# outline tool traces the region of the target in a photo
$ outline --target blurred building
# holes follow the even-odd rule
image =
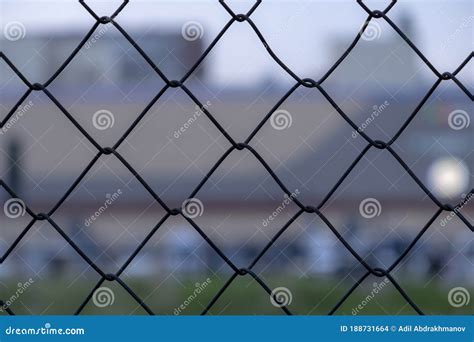
[[[385,21],[371,20],[365,30],[358,44],[348,57],[346,62],[342,64],[337,72],[344,76],[344,82],[354,85],[360,86],[369,76],[378,82],[378,86],[390,89],[398,87],[414,87],[420,80],[421,61],[411,48]],[[412,19],[407,13],[401,18],[399,26],[403,33],[413,41],[416,41],[417,37],[413,27]],[[336,60],[348,46],[346,36],[333,39],[332,54],[332,60]]]
[[[126,39],[114,28],[110,24],[99,27],[86,42],[78,54],[68,66],[66,71],[62,73],[55,83],[60,88],[76,87],[97,83],[105,85],[113,84],[134,84],[143,80],[143,75],[149,72],[150,67],[144,58],[141,58],[130,42]],[[52,76],[74,50],[84,37],[84,33],[74,33],[67,31],[52,36],[47,34],[41,35],[29,35],[27,39],[11,42],[4,40],[0,41],[8,52],[8,57],[14,62],[20,61],[21,70],[30,79],[44,82]],[[167,70],[167,75],[178,75],[189,69],[203,52],[202,40],[186,40],[179,33],[169,32],[138,32],[130,34],[134,40],[160,69]],[[195,77],[202,77],[205,73],[204,63],[196,70]]]
[[[97,32],[51,85],[50,91],[79,124],[102,146],[113,146],[165,85],[127,40],[108,32]],[[180,206],[230,145],[198,106],[181,89],[169,89],[147,110],[145,116],[117,150],[171,208]],[[291,115],[291,124],[285,129],[276,129],[268,122],[251,142],[290,191],[299,190],[301,203],[316,205],[322,201],[367,143],[334,109],[320,94],[300,89],[279,107]],[[32,93],[17,111],[24,110],[1,134],[2,176],[35,212],[49,211],[97,154],[97,150],[50,99],[42,94]],[[126,167],[110,156],[102,156],[54,216],[87,253],[103,259],[104,264],[114,266],[133,250],[165,213]],[[389,258],[400,254],[399,238],[417,233],[437,209],[389,152],[372,149],[327,203],[327,214],[338,228],[353,237],[360,233],[370,241],[360,250],[367,253],[394,228],[400,234],[380,247]],[[416,74],[414,54],[395,40],[371,40],[328,80],[328,92],[361,130],[375,139],[388,141],[411,115],[431,85],[418,79],[416,89],[408,85]],[[282,191],[257,160],[247,151],[234,151],[232,158],[221,166],[196,196],[204,205],[204,214],[196,220],[227,252],[241,251],[234,258],[246,262],[291,216],[296,208],[283,212],[268,230],[261,222],[275,211],[284,199]],[[472,126],[457,130],[449,126],[449,116],[454,111],[470,112],[473,103],[454,86],[438,93],[424,105],[393,147],[421,180],[435,193],[444,184],[429,170],[447,158],[458,161],[454,166],[454,179],[462,185],[451,198],[442,199],[457,204],[473,185],[472,176],[462,170],[472,170],[474,163]],[[242,142],[287,90],[277,84],[267,88],[218,89],[204,76],[209,65],[204,64],[186,81],[186,86],[236,141]],[[137,33],[131,35],[169,79],[180,79],[205,50],[200,40],[189,42],[177,34]],[[324,225],[305,216],[300,223],[308,232],[289,229],[282,241],[297,241],[287,252],[310,266],[313,258],[321,258],[321,268],[310,271],[326,273],[342,269],[347,260],[336,246],[335,238],[320,233]],[[55,72],[81,39],[79,35],[67,33],[51,42],[45,35],[22,40],[8,57],[13,61],[39,50],[35,63],[23,67],[30,82],[45,82]],[[161,241],[165,249],[151,249],[148,255],[162,254],[163,264],[156,265],[144,256],[140,260],[156,270],[175,267],[177,260],[199,252],[193,246],[200,238],[185,221],[172,222],[163,230],[169,233]],[[3,118],[26,90],[3,64],[1,71],[7,81],[0,86]],[[23,247],[38,265],[55,258],[50,247],[51,240],[34,233]],[[359,204],[366,198],[376,198],[382,205],[384,214],[367,223],[359,214]],[[2,247],[8,246],[19,234],[22,223],[2,216]],[[118,188],[125,193],[90,225],[84,224]],[[114,115],[108,129],[96,128],[93,116],[102,110]],[[205,249],[203,260],[221,265],[213,251]],[[457,222],[456,228],[445,234],[461,234],[468,229]],[[375,65],[380,65],[370,79],[362,77]],[[472,204],[462,212],[473,218]],[[194,270],[204,267],[195,261],[189,269]],[[411,30],[407,21],[403,30]],[[287,261],[282,267],[293,268]],[[10,197],[3,191],[4,201]],[[226,226],[218,232],[220,223]]]

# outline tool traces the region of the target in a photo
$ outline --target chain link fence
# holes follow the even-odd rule
[[[97,154],[53,207],[48,212],[34,213],[26,202],[20,204],[31,218],[29,223],[1,257],[0,264],[4,262],[37,221],[47,221],[78,254],[100,275],[100,279],[74,314],[80,314],[93,297],[95,291],[106,282],[117,282],[149,314],[154,314],[151,308],[121,279],[121,275],[156,232],[170,217],[180,215],[194,228],[206,242],[234,272],[201,313],[206,314],[226,291],[236,278],[249,275],[271,296],[272,302],[280,306],[283,312],[289,315],[293,313],[284,304],[281,299],[253,269],[270,248],[291,225],[305,212],[319,216],[336,237],[363,267],[366,271],[342,297],[328,313],[333,315],[369,275],[388,279],[411,307],[419,314],[423,314],[422,308],[417,306],[416,299],[411,297],[394,278],[391,273],[406,257],[435,220],[445,211],[455,214],[465,225],[467,229],[474,231],[473,226],[457,208],[463,205],[462,201],[458,206],[447,205],[440,201],[415,174],[399,154],[395,152],[392,146],[417,115],[424,104],[443,81],[453,81],[472,102],[474,96],[457,76],[473,57],[473,52],[452,72],[439,72],[407,36],[389,17],[389,12],[396,4],[395,0],[382,10],[371,10],[362,0],[356,0],[361,9],[367,13],[367,17],[360,30],[349,46],[320,79],[302,78],[289,68],[274,52],[257,26],[252,19],[252,15],[263,1],[256,1],[247,13],[237,15],[224,0],[218,1],[229,15],[229,20],[194,64],[181,79],[171,80],[116,20],[129,1],[125,0],[112,15],[99,17],[84,0],[78,1],[96,21],[74,50],[53,75],[44,83],[33,83],[25,77],[12,60],[0,50],[0,56],[28,88],[0,125],[3,128],[10,118],[26,98],[33,92],[43,92],[67,118],[97,149]],[[322,213],[321,209],[361,160],[372,149],[382,150],[392,155],[409,175],[438,208],[421,230],[396,260],[386,269],[372,267],[351,245],[338,231],[331,221]],[[300,87],[310,88],[321,94],[347,123],[364,138],[367,144],[319,204],[314,205],[303,203],[295,197],[261,156],[252,146],[252,141],[284,101]],[[153,71],[166,83],[113,146],[107,147],[102,146],[81,126],[48,88],[51,83],[64,71],[95,32],[102,25],[113,25],[153,69]],[[435,76],[436,80],[396,133],[388,141],[374,140],[356,125],[325,90],[324,84],[328,78],[349,55],[356,46],[370,23],[382,19],[404,40]],[[150,109],[169,88],[181,88],[228,141],[232,145],[218,160],[191,193],[181,208],[173,208],[168,206],[144,179],[117,150]],[[63,204],[102,155],[113,155],[125,168],[129,170],[166,213],[115,274],[105,273],[71,238],[55,221],[52,216]],[[299,210],[270,240],[247,267],[241,269],[214,242],[193,219],[192,206],[201,189],[229,155],[246,149],[257,159],[285,194],[292,197]],[[250,25],[272,59],[294,80],[294,84],[264,117],[245,140],[241,142],[235,140],[204,105],[186,85],[187,81],[226,33],[232,25]],[[0,184],[14,200],[19,197],[4,180],[0,180]],[[6,312],[13,316],[13,311],[7,307]],[[474,194],[472,189],[466,198]],[[5,303],[0,300],[2,307]]]

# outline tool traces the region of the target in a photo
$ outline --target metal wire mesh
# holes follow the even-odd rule
[[[38,221],[48,221],[62,237],[101,277],[74,314],[80,314],[91,299],[95,291],[106,281],[119,283],[149,315],[155,314],[151,308],[121,279],[121,275],[156,232],[171,216],[182,215],[233,271],[233,275],[229,278],[203,311],[203,315],[207,313],[237,277],[248,275],[254,278],[267,293],[272,296],[272,289],[252,270],[269,249],[302,213],[311,213],[319,216],[336,237],[364,268],[365,272],[335,305],[329,313],[334,314],[348,298],[368,276],[385,277],[391,282],[406,301],[419,315],[424,313],[393,277],[391,273],[410,252],[417,242],[443,211],[452,212],[474,233],[473,226],[455,206],[444,204],[425,186],[405,162],[391,147],[416,116],[419,111],[442,81],[452,80],[472,101],[474,96],[457,77],[460,72],[474,56],[472,52],[453,72],[439,72],[417,47],[389,17],[388,13],[397,2],[393,0],[384,10],[371,10],[360,0],[356,1],[368,15],[356,37],[340,57],[319,80],[308,78],[301,78],[294,72],[274,53],[257,26],[251,19],[252,15],[263,1],[257,0],[246,14],[237,14],[222,0],[218,1],[230,16],[229,20],[195,63],[180,80],[170,80],[137,43],[115,20],[130,1],[125,0],[111,16],[100,17],[82,0],[78,1],[96,21],[70,55],[53,75],[43,84],[30,82],[4,53],[0,51],[0,56],[28,88],[19,100],[0,124],[2,128],[26,98],[33,92],[43,92],[93,145],[97,150],[97,154],[53,207],[47,213],[35,213],[25,203],[25,209],[32,219],[0,258],[0,265],[5,261],[31,228]],[[283,191],[289,196],[292,194],[267,163],[251,145],[251,141],[282,103],[300,87],[312,88],[321,93],[345,121],[363,137],[367,145],[317,206],[303,204],[294,197],[294,202],[300,209],[271,239],[246,268],[239,268],[205,233],[188,215],[183,215],[183,208],[170,208],[117,150],[152,107],[169,88],[181,88],[231,144],[230,148],[223,154],[188,197],[193,199],[213,174],[230,154],[242,150],[248,150],[262,165]],[[421,230],[396,260],[386,269],[374,268],[365,261],[342,236],[328,218],[320,210],[371,148],[385,150],[391,154],[438,208]],[[145,60],[166,84],[153,98],[125,132],[112,147],[103,147],[79,124],[55,96],[48,90],[48,86],[64,71],[100,25],[112,24]],[[355,47],[369,24],[373,20],[384,20],[412,49],[436,77],[436,80],[397,132],[388,141],[374,140],[359,128],[328,94],[323,87],[324,83]],[[84,253],[54,220],[52,216],[62,205],[102,155],[113,155],[121,162],[164,209],[166,213],[134,251],[115,274],[107,274]],[[289,75],[294,79],[295,83],[272,108],[243,142],[236,142],[186,85],[186,80],[192,75],[231,26],[246,22],[255,33],[272,59]],[[0,185],[14,198],[18,197],[4,180],[0,179]],[[288,315],[293,313],[285,306],[280,307]],[[11,315],[15,314],[8,306],[5,311]],[[272,297],[278,304],[278,298]]]

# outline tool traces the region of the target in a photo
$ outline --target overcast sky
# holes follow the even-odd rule
[[[300,0],[286,1],[270,0],[263,3],[252,16],[273,49],[290,67],[303,77],[309,72],[316,76],[322,74],[329,66],[335,55],[331,41],[338,40],[350,44],[367,15],[355,0],[335,1],[304,1]],[[446,0],[442,1],[428,0],[399,1],[389,14],[397,24],[404,15],[413,19],[413,33],[411,37],[440,71],[453,71],[473,49],[474,2],[467,0]],[[151,0],[132,0],[117,19],[126,29],[149,30],[170,29],[180,31],[185,22],[198,21],[204,29],[202,38],[206,45],[213,39],[230,17],[218,1],[192,0],[155,1]],[[247,23],[236,23],[216,48],[211,57],[212,65],[211,76],[227,81],[240,82],[268,77],[282,77],[281,71],[275,66]],[[36,0],[32,1],[14,0],[0,0],[1,22],[2,31],[9,22],[18,21],[25,25],[27,35],[32,32],[47,31],[53,34],[70,30],[85,32],[93,23],[93,19],[76,0]],[[89,4],[101,15],[108,15],[120,4],[121,0],[98,1],[88,0]],[[254,1],[226,1],[238,13],[245,12]],[[393,31],[384,23],[380,22],[380,39],[395,39]],[[372,8],[383,8],[388,1],[367,1],[367,5]]]

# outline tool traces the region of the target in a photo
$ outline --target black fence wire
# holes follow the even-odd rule
[[[1,123],[0,127],[4,126],[22,103],[33,92],[43,92],[96,148],[98,152],[58,202],[46,213],[35,213],[25,203],[25,209],[32,219],[0,258],[0,265],[5,261],[34,224],[38,221],[47,221],[64,239],[101,277],[74,314],[80,314],[93,296],[95,291],[106,281],[119,283],[150,316],[154,314],[151,308],[121,279],[121,275],[156,232],[171,216],[182,215],[233,271],[232,275],[215,295],[202,312],[204,316],[237,277],[249,275],[278,303],[282,302],[272,291],[270,287],[252,270],[269,249],[302,213],[312,213],[320,217],[337,238],[362,266],[366,271],[333,307],[328,315],[334,314],[348,298],[369,275],[387,278],[411,307],[419,314],[424,314],[409,295],[390,274],[410,252],[417,242],[443,211],[452,212],[474,233],[474,227],[459,210],[457,206],[442,203],[419,179],[406,163],[391,147],[410,124],[424,104],[443,81],[452,81],[474,102],[474,96],[460,80],[456,77],[473,57],[473,51],[453,72],[439,72],[417,47],[389,17],[388,13],[398,1],[394,0],[383,10],[370,10],[362,0],[356,1],[368,15],[356,37],[342,55],[319,80],[308,78],[302,78],[294,72],[274,53],[257,26],[250,17],[263,1],[257,0],[246,14],[236,14],[224,0],[218,0],[230,16],[229,20],[195,63],[180,80],[170,80],[119,23],[115,20],[130,1],[125,0],[111,16],[99,17],[83,0],[78,1],[96,21],[82,40],[54,74],[44,83],[31,83],[1,50],[0,56],[28,88]],[[229,155],[235,151],[248,150],[262,164],[284,193],[291,197],[291,193],[267,163],[251,145],[252,140],[273,114],[298,87],[312,88],[321,93],[344,120],[364,138],[367,144],[320,203],[315,206],[302,204],[297,198],[293,199],[299,210],[271,239],[246,268],[239,268],[232,261],[181,208],[170,208],[152,189],[142,177],[117,150],[152,107],[169,88],[181,88],[200,109],[230,143],[231,147],[223,154],[189,196],[189,200],[195,198],[203,186]],[[320,210],[371,148],[385,150],[392,155],[417,184],[436,205],[438,209],[397,259],[386,269],[374,268],[352,248],[326,216]],[[64,71],[100,25],[112,24],[146,61],[165,83],[164,87],[159,91],[126,131],[112,147],[104,147],[97,143],[48,89],[49,85]],[[327,93],[323,86],[325,81],[354,49],[369,24],[373,20],[384,20],[405,41],[437,78],[431,87],[397,132],[388,141],[374,140],[360,129]],[[164,209],[166,213],[158,222],[115,274],[107,274],[92,261],[85,252],[81,250],[54,220],[52,216],[60,207],[102,155],[114,155],[133,175]],[[247,23],[253,30],[272,59],[289,75],[294,79],[295,83],[272,108],[243,142],[236,142],[186,85],[186,82],[232,25],[239,23]],[[18,197],[3,179],[0,184],[14,199]],[[293,313],[283,304],[281,308],[288,316]],[[15,315],[11,308],[6,307],[6,313]],[[473,188],[467,196],[474,193]],[[0,300],[2,307],[4,302]]]

